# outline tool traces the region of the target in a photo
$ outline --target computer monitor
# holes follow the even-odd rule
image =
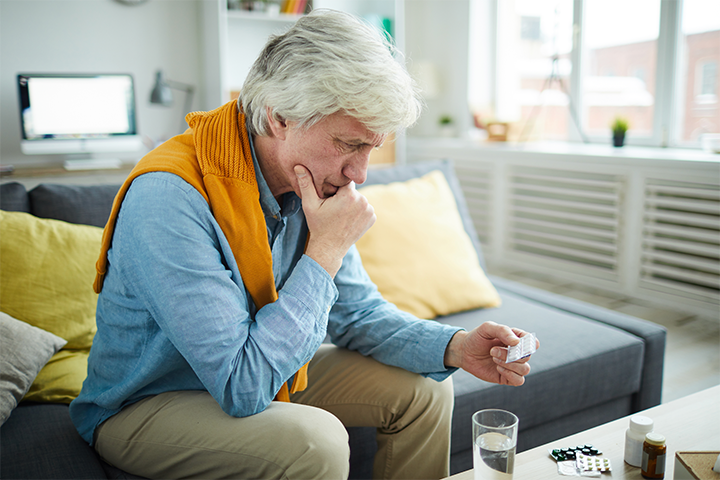
[[[137,131],[137,126],[133,77],[129,74],[17,74],[20,105],[20,115],[22,135],[21,150],[25,155],[54,154],[79,154],[137,152],[142,149],[143,143]]]

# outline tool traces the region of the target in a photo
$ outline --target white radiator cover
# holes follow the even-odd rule
[[[508,184],[506,236],[507,250],[553,259],[582,268],[615,275],[618,269],[619,241],[621,235],[622,199],[624,191],[624,182],[620,176],[596,173],[534,167],[513,166],[508,171],[507,180]]]
[[[422,140],[409,138],[407,158],[409,162],[445,158],[453,161],[489,266],[521,268],[642,299],[670,308],[682,308],[703,316],[720,319],[720,157],[700,154],[696,152],[604,147],[547,148],[543,146],[480,145],[462,140]]]
[[[642,287],[664,293],[681,295],[718,305],[718,294],[720,287],[720,189],[708,179],[691,182],[657,178],[646,178],[642,240],[642,251],[640,281]]]

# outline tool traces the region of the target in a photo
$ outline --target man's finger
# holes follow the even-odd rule
[[[508,346],[517,345],[520,341],[515,332],[509,327],[504,325],[500,325],[494,322],[488,321],[481,325],[480,327],[484,337],[491,340],[496,339]]]
[[[504,367],[498,366],[497,369],[501,377],[500,384],[505,384],[513,386],[520,386],[524,384],[525,380],[524,376],[517,373],[509,369]]]
[[[306,168],[300,165],[296,165],[294,168],[300,191],[300,196],[302,200],[320,200],[313,184],[311,176]]]

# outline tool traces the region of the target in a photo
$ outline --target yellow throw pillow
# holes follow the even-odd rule
[[[87,363],[90,349],[76,350],[67,350],[63,349],[54,355],[37,376],[23,399],[27,401],[69,403],[79,395],[83,383],[87,375]]]
[[[78,373],[78,360],[67,351],[89,352],[96,330],[95,314],[97,297],[92,288],[95,272],[94,266],[99,254],[102,229],[94,226],[77,225],[55,220],[38,218],[26,213],[0,211],[0,310],[17,319],[61,337],[69,343],[56,354],[39,374],[30,390],[34,400],[57,401],[58,395],[52,392],[46,397],[41,386],[56,383],[68,383],[60,389],[53,387],[54,391],[73,392],[77,395],[86,374],[86,366]]]
[[[421,177],[402,182],[370,186],[359,189],[375,209],[377,221],[356,244],[367,272],[385,299],[419,318],[431,318],[476,308],[498,307],[501,302],[499,295],[484,273],[470,238],[464,229],[452,192],[443,174],[438,170]]]

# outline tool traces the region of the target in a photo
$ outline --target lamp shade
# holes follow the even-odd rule
[[[171,89],[165,81],[162,70],[158,70],[156,74],[156,81],[151,93],[150,103],[166,106],[171,106],[173,102],[173,95]]]

